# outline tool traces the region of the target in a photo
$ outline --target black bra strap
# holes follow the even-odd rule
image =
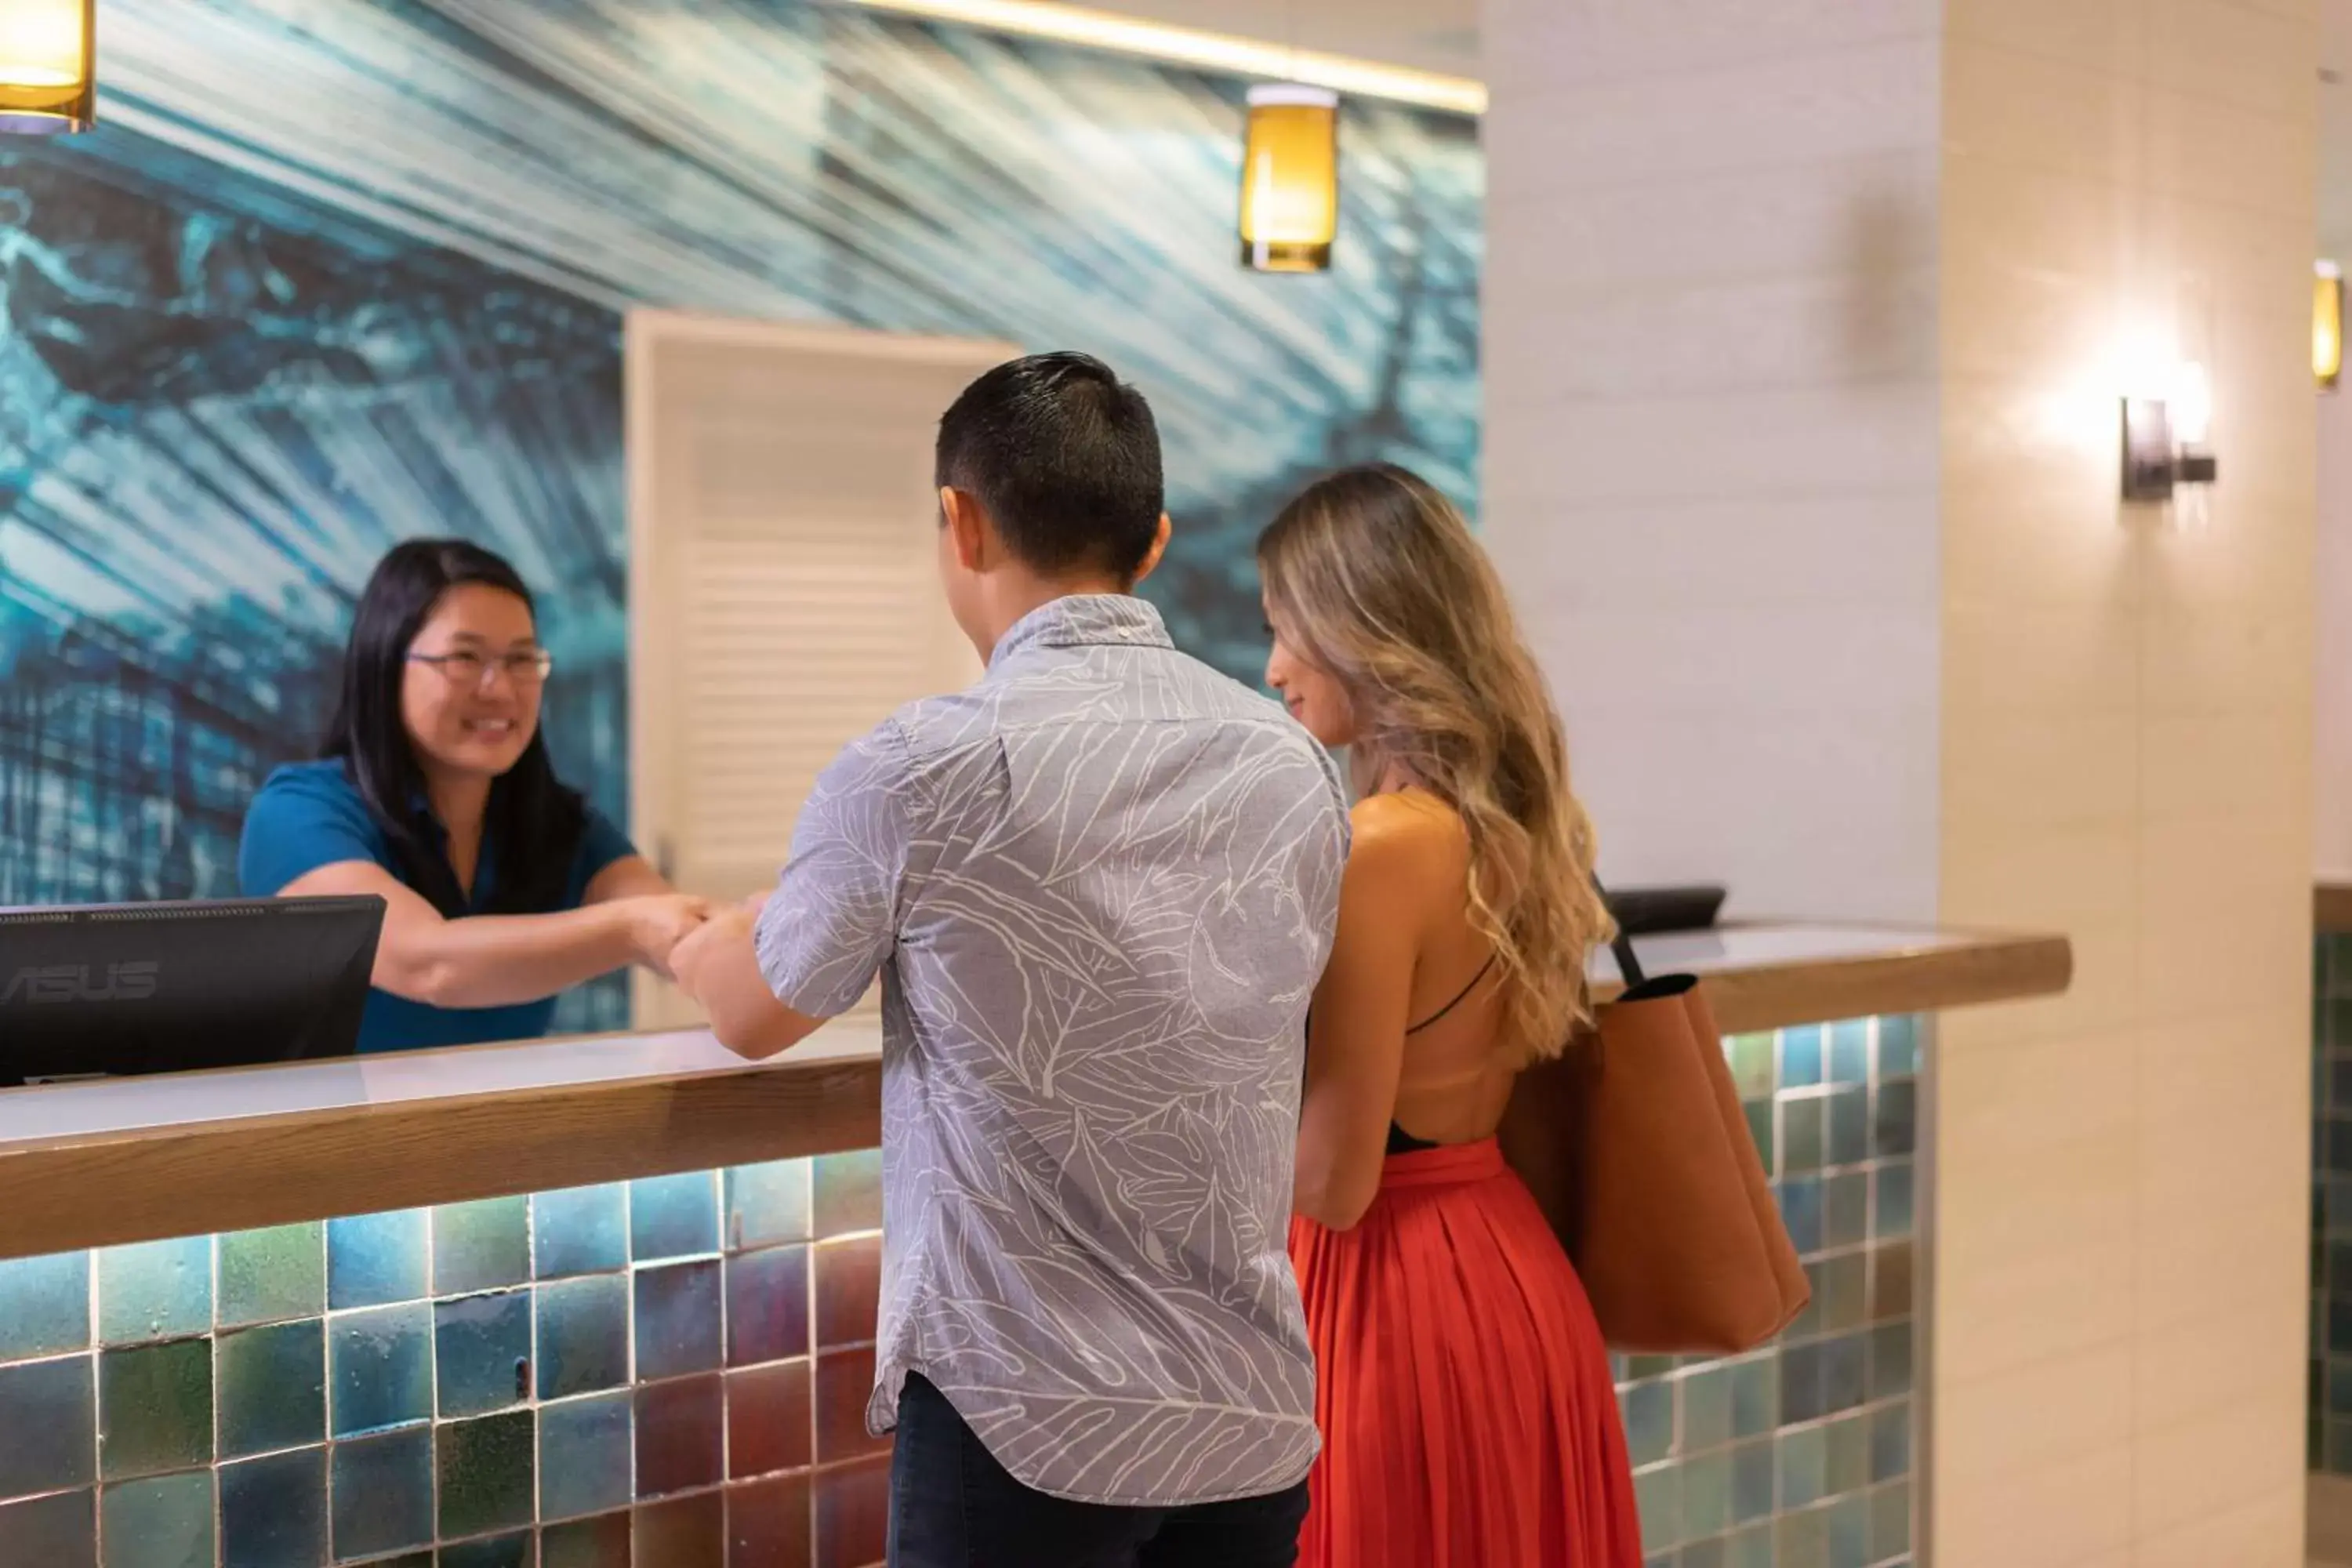
[[[1464,989],[1442,1007],[1420,1023],[1410,1026],[1405,1032],[1408,1037],[1422,1032],[1442,1020],[1469,997],[1486,978],[1498,962],[1499,954],[1490,954],[1486,962]]]

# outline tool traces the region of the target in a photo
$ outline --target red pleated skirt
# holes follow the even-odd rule
[[[1318,1415],[1325,1444],[1311,1479],[1311,1511],[1301,1538],[1300,1568],[1641,1568],[1635,1495],[1604,1344],[1575,1270],[1527,1191],[1491,1140],[1388,1157],[1375,1203],[1357,1227],[1343,1233],[1296,1217],[1289,1238],[1318,1369]]]

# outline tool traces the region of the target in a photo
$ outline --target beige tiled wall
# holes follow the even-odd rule
[[[1932,1561],[1940,1568],[2286,1568],[2301,1562],[2313,727],[2314,400],[2306,369],[2318,51],[2316,0],[1710,0],[1666,6],[1488,0],[1487,531],[1528,605],[1618,879],[1727,877],[1745,906],[2064,930],[2075,942],[2078,981],[2063,1000],[1948,1017],[1938,1037]],[[2119,507],[2116,421],[2129,344],[2168,335],[2211,373],[2221,480],[2201,510]]]
[[[2314,404],[2306,366],[2318,47],[2314,6],[2196,0],[1949,0],[1944,41],[1941,912],[1946,921],[2064,928],[2075,940],[2079,981],[2063,1002],[1948,1017],[1941,1028],[1935,1538],[1940,1568],[2202,1564],[2284,1568],[2300,1562],[2306,1247]],[[2114,393],[2124,343],[2168,334],[2211,372],[2221,478],[2203,512],[2117,508]]]
[[[1738,911],[1922,919],[1933,914],[1935,864],[1937,5],[1918,0],[1746,0],[1650,5],[1490,0],[1486,23],[1490,90],[1484,528],[1512,577],[1569,721],[1580,781],[1600,824],[1604,873],[1621,881],[1727,879]]]

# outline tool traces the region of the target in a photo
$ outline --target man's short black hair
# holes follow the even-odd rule
[[[937,483],[971,494],[984,507],[1007,548],[1027,566],[1046,575],[1100,570],[1131,583],[1147,562],[1164,508],[1162,459],[1155,419],[1144,396],[1091,355],[1066,352],[1031,355],[993,368],[970,385],[942,417],[937,445]]]

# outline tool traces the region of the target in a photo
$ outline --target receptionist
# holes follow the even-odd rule
[[[245,896],[379,895],[388,905],[359,1048],[382,1051],[524,1038],[547,1033],[560,992],[635,963],[663,973],[673,945],[704,920],[706,904],[677,893],[613,824],[555,777],[539,724],[552,659],[538,637],[530,593],[504,559],[464,541],[428,540],[399,544],[374,568],[357,607],[342,670],[340,700],[319,760],[278,769],[253,802],[243,826],[237,875]]]

